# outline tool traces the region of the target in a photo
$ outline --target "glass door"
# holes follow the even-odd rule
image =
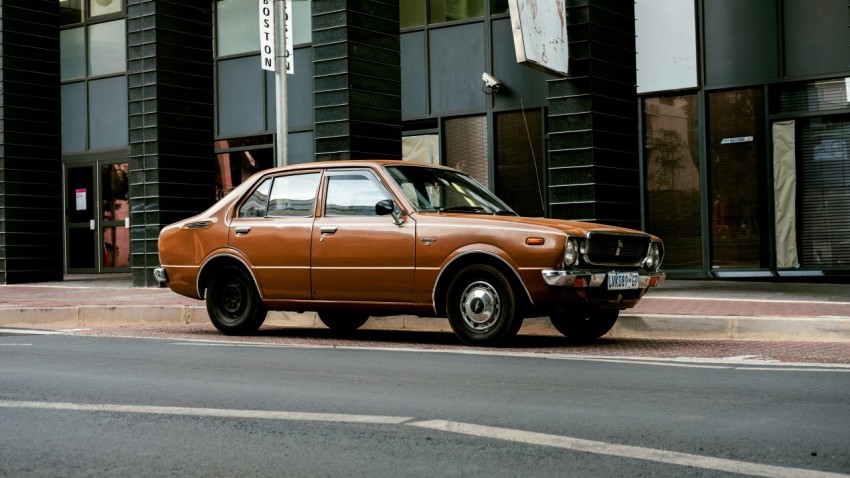
[[[66,251],[65,264],[67,273],[91,273],[129,271],[130,265],[128,170],[128,163],[108,163],[95,162],[77,165],[67,165],[65,169]]]

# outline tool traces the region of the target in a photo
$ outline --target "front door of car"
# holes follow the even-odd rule
[[[326,172],[326,201],[322,213],[314,222],[312,237],[312,277],[313,298],[317,300],[346,301],[413,302],[415,225],[411,219],[397,226],[390,215],[377,216],[375,206],[379,201],[392,197],[371,169],[359,168]]]
[[[229,240],[231,247],[236,248],[247,256],[264,298],[302,300],[310,299],[310,242],[317,191],[321,174],[318,170],[264,179],[240,205],[229,229]]]

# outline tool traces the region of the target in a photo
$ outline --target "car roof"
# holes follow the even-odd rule
[[[363,159],[359,160],[341,160],[323,161],[302,163],[271,168],[262,172],[265,174],[278,172],[322,168],[340,168],[361,167],[366,166],[379,168],[388,165],[400,165],[420,167],[430,167],[442,169],[451,169],[444,166],[425,163],[388,159]]]

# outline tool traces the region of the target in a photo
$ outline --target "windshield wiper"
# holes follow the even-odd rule
[[[438,211],[439,213],[448,212],[458,212],[481,213],[487,213],[486,209],[482,207],[472,206],[453,206],[455,207],[439,208]]]
[[[505,216],[518,216],[518,214],[512,211],[506,210],[499,210],[494,213],[494,215]]]

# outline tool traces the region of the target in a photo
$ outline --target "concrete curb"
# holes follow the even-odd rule
[[[711,316],[621,314],[620,319],[607,337],[641,339],[736,340],[788,341],[850,342],[850,317],[779,317]],[[144,325],[170,325],[208,323],[209,319],[204,306],[169,305],[165,306],[93,306],[26,308],[0,308],[0,327],[50,328],[67,329],[86,327]],[[452,332],[446,319],[409,316],[372,317],[362,328],[373,330],[400,330],[442,332]],[[264,325],[286,327],[323,327],[315,313],[295,313],[271,311]],[[546,318],[527,318],[520,333],[531,335],[560,335]]]

